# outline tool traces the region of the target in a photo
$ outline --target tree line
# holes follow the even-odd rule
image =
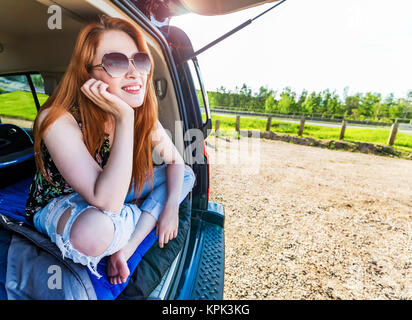
[[[330,118],[392,122],[395,119],[403,119],[409,123],[408,119],[412,119],[412,90],[410,90],[404,98],[396,98],[393,93],[385,97],[378,93],[369,92],[365,93],[348,94],[348,86],[344,90],[342,98],[334,91],[327,89],[321,92],[310,92],[303,90],[299,95],[288,87],[284,88],[280,93],[266,87],[261,86],[258,92],[252,93],[252,89],[245,84],[240,88],[236,87],[234,91],[229,90],[222,86],[215,91],[208,91],[209,106],[233,110],[279,114],[298,115],[308,117],[312,116],[317,117]]]

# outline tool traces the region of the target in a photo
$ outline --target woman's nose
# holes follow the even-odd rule
[[[147,73],[140,69],[136,67],[132,59],[130,59],[129,62],[129,67],[128,71],[126,75],[127,76],[137,77],[139,75],[143,75],[143,76],[147,75]]]

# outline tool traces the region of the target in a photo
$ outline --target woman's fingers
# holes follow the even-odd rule
[[[108,86],[107,84],[99,80],[97,80],[92,78],[87,81],[84,84],[81,88],[83,93],[96,104],[100,106],[104,106],[103,105],[107,99],[105,96],[106,90]]]
[[[106,99],[107,99],[111,96],[110,95],[108,91],[107,92],[108,84],[102,82],[102,83],[99,87],[99,94]]]
[[[94,102],[94,96],[91,92],[90,89],[90,85],[95,81],[94,79],[90,79],[84,83],[81,88],[81,91],[90,99]]]
[[[102,106],[103,106],[102,101],[102,97],[99,93],[98,89],[99,87],[103,82],[99,81],[95,79],[89,79],[82,87],[82,91],[91,101],[97,105]]]
[[[93,95],[96,100],[96,101],[100,102],[100,105],[103,101],[103,104],[105,99],[102,96],[100,92],[100,87],[105,83],[99,80],[96,80],[95,82],[90,85],[90,91]]]
[[[132,107],[118,96],[107,91],[109,85],[102,81],[92,78],[85,82],[81,88],[82,92],[95,104],[103,110],[112,114],[116,116],[133,116],[134,112]]]

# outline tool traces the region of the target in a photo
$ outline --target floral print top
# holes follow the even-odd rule
[[[35,174],[31,184],[29,194],[26,202],[26,206],[25,210],[26,218],[29,222],[33,223],[33,218],[36,212],[37,212],[48,204],[53,199],[60,196],[69,194],[75,192],[72,188],[65,180],[58,170],[54,163],[52,158],[49,153],[45,144],[41,140],[41,150],[44,163],[44,167],[50,179],[57,186],[54,186],[47,181],[43,176],[40,170],[38,169]],[[104,141],[98,152],[95,153],[95,159],[101,168],[103,169],[109,157],[110,151],[110,147],[109,134],[106,133]],[[76,109],[73,114],[81,129],[83,128]]]

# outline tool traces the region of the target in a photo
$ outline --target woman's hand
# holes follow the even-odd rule
[[[178,228],[179,218],[178,219],[179,204],[172,202],[166,202],[165,206],[162,212],[159,217],[156,229],[156,236],[159,235],[159,248],[163,248],[164,244],[167,244],[169,240],[176,238],[178,232]]]
[[[119,119],[125,116],[129,117],[129,116],[133,115],[134,111],[132,107],[116,95],[112,94],[107,91],[108,86],[105,82],[91,78],[82,85],[81,90],[84,94],[88,98],[99,107],[105,111],[113,115],[115,119]]]

